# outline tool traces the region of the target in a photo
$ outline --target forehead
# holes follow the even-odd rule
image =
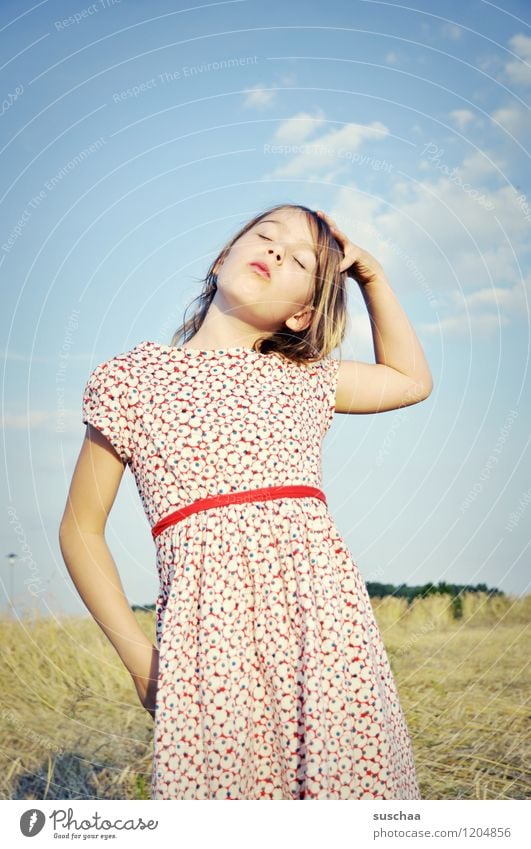
[[[278,210],[273,213],[265,215],[258,223],[271,223],[277,225],[281,232],[289,233],[304,242],[310,247],[314,248],[314,238],[308,222],[306,216],[301,212],[285,210]]]

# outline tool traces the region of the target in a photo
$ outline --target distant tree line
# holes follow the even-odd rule
[[[414,598],[424,598],[436,594],[446,594],[450,596],[454,618],[460,618],[462,614],[462,594],[467,593],[485,593],[489,596],[502,596],[506,594],[495,588],[489,588],[483,583],[472,585],[451,584],[445,581],[439,581],[437,585],[430,581],[422,585],[412,586],[402,583],[397,587],[392,584],[385,584],[377,582],[367,582],[366,586],[370,597],[380,598],[391,596],[406,598],[409,607]]]
[[[422,585],[410,586],[404,583],[399,584],[397,588],[394,584],[385,584],[377,582],[367,582],[366,585],[370,596],[380,598],[390,595],[406,598],[410,602],[417,597],[426,597],[433,594],[441,594],[445,593],[454,596],[461,595],[465,593],[477,593],[481,592],[491,595],[505,595],[502,591],[494,588],[490,589],[484,583],[473,585],[467,585],[451,584],[445,581],[439,581],[437,585],[432,582],[426,583]]]
[[[370,598],[380,598],[391,596],[406,598],[409,607],[414,598],[425,598],[434,594],[446,594],[450,596],[454,618],[460,618],[462,614],[462,594],[467,593],[485,593],[489,596],[504,596],[504,592],[495,588],[489,588],[483,583],[472,585],[451,584],[445,581],[440,581],[436,584],[429,582],[422,585],[412,586],[402,583],[397,586],[393,585],[367,581],[366,585]],[[148,605],[132,605],[132,610],[155,611],[155,604]]]

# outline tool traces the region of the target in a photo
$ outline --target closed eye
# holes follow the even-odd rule
[[[304,265],[294,256],[293,257],[300,267],[306,270]],[[272,240],[262,234],[258,234],[258,236],[269,241],[271,241]]]

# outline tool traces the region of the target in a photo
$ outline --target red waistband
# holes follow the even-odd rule
[[[262,501],[279,498],[292,497],[317,497],[326,504],[326,497],[323,491],[318,488],[304,485],[288,485],[284,486],[268,487],[252,490],[231,492],[200,499],[165,516],[152,527],[152,535],[154,539],[164,530],[192,513],[231,503],[243,503],[255,501]]]

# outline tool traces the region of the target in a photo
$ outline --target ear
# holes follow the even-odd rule
[[[311,322],[312,318],[312,313],[315,308],[313,305],[305,308],[304,309],[285,320],[286,326],[293,331],[298,332],[307,329]]]

